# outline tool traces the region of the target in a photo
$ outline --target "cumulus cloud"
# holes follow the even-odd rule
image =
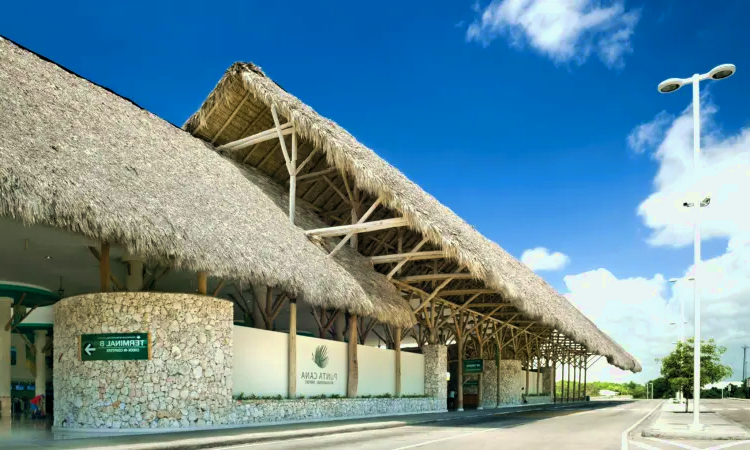
[[[704,135],[699,169],[700,179],[695,182],[693,168],[693,125],[691,109],[687,109],[678,117],[666,121],[661,113],[650,124],[640,125],[639,130],[644,127],[663,128],[663,138],[654,150],[654,158],[659,162],[659,170],[654,181],[655,191],[638,207],[638,213],[643,221],[653,231],[648,241],[655,246],[681,247],[692,244],[696,210],[682,206],[685,201],[694,203],[708,196],[712,197],[710,206],[700,209],[701,234],[704,239],[725,238],[730,239],[730,247],[737,247],[750,240],[750,215],[745,207],[750,194],[750,127],[730,136],[724,136],[712,120],[718,109],[710,105],[701,111]]]
[[[653,232],[648,241],[654,246],[677,247],[693,245],[693,210],[682,207],[682,203],[699,196],[712,196],[710,206],[701,209],[702,239],[722,238],[728,242],[725,254],[703,261],[700,272],[702,339],[714,338],[718,344],[729,348],[722,361],[734,368],[733,380],[740,380],[742,373],[742,345],[750,345],[750,331],[746,325],[750,310],[746,307],[750,292],[750,217],[746,207],[750,189],[750,128],[742,129],[732,135],[724,135],[713,120],[718,110],[705,100],[708,106],[702,111],[704,131],[700,182],[696,184],[693,179],[692,112],[690,107],[674,118],[660,112],[653,121],[637,127],[628,139],[632,148],[651,153],[659,166],[654,182],[654,191],[638,208],[638,215]],[[568,298],[609,335],[641,361],[645,371],[636,377],[609,366],[603,360],[589,371],[590,379],[621,381],[637,380],[641,382],[658,376],[660,365],[654,360],[668,352],[676,341],[680,307],[682,302],[686,323],[684,330],[686,338],[694,335],[693,281],[684,280],[672,285],[660,274],[631,278],[618,278],[605,268],[565,277]],[[694,274],[694,268],[686,261],[683,277]]]
[[[646,379],[658,376],[658,368],[653,361],[668,352],[676,335],[669,323],[674,317],[675,304],[670,304],[669,284],[662,275],[658,274],[650,278],[629,278],[619,279],[607,269],[599,269],[563,278],[567,289],[566,297],[601,329],[636,357],[643,364],[644,372],[640,377]],[[633,377],[632,373],[610,366],[603,359],[587,373],[590,380],[630,381]]]
[[[547,249],[543,247],[538,247],[533,249],[525,250],[521,257],[521,261],[530,268],[535,271],[550,271],[561,270],[569,264],[570,260],[568,256],[560,252],[554,252],[552,253]]]
[[[512,47],[520,48],[527,45],[558,63],[573,61],[584,63],[593,52],[609,67],[619,67],[623,65],[624,54],[632,52],[631,37],[640,18],[640,10],[626,10],[623,1],[571,0],[491,0],[487,6],[477,8],[477,16],[467,29],[466,36],[467,41],[475,41],[487,46],[499,37],[506,37]]]

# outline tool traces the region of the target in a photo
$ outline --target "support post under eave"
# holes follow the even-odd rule
[[[584,366],[584,370],[583,387],[583,400],[586,401],[587,399],[587,393],[586,389],[587,385],[587,368],[588,367]]]
[[[576,378],[578,370],[574,360],[573,364],[572,375],[572,398],[574,402],[577,401],[577,389]]]
[[[464,338],[462,333],[457,339],[458,366],[457,369],[457,390],[456,407],[457,411],[463,411],[463,382],[464,384],[463,375],[463,358]]]
[[[395,358],[395,397],[400,397],[402,388],[401,379],[401,328],[397,326],[394,330],[394,334],[393,338],[394,342]]]
[[[101,252],[99,264],[100,286],[101,292],[110,292],[110,243],[101,243]]]
[[[536,375],[536,383],[535,394],[538,395],[540,394],[540,390],[541,366],[541,355],[539,349],[537,352],[536,364],[537,368]]]
[[[565,375],[565,363],[561,361],[561,386],[560,399],[560,403],[564,403],[565,401],[565,382],[566,384]]]
[[[289,303],[290,310],[289,323],[288,368],[288,398],[293,399],[297,397],[296,374],[296,353],[297,348],[296,344],[297,338],[297,298],[290,298]]]
[[[204,271],[199,271],[197,275],[198,277],[198,293],[202,295],[206,295],[207,293],[207,286],[208,272]]]
[[[579,364],[578,377],[578,388],[577,392],[578,396],[578,400],[581,401],[582,399],[581,388],[582,390],[582,378],[583,366]]]
[[[357,396],[358,388],[358,365],[357,346],[358,342],[357,325],[357,316],[350,313],[348,321],[348,369],[347,392],[347,397],[354,398]]]

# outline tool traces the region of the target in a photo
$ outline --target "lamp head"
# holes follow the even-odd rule
[[[658,86],[658,91],[664,94],[673,92],[681,88],[684,84],[684,80],[677,78],[671,78],[661,82]]]
[[[736,71],[735,65],[731,64],[723,64],[716,67],[709,72],[709,77],[714,80],[719,80],[727,78],[733,75]]]

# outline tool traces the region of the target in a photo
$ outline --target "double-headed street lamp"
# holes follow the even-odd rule
[[[694,265],[695,269],[694,292],[694,313],[695,327],[694,350],[694,407],[692,429],[697,430],[703,429],[700,423],[700,357],[701,353],[700,316],[700,296],[699,283],[701,254],[700,253],[700,208],[710,205],[710,197],[701,198],[700,192],[696,192],[693,201],[684,203],[685,208],[695,206],[694,241]],[[659,93],[670,93],[676,91],[685,85],[692,84],[693,102],[692,107],[693,111],[694,131],[693,135],[694,151],[693,159],[694,167],[693,173],[696,189],[699,178],[700,140],[700,113],[699,82],[707,79],[720,80],[732,76],[737,68],[731,64],[723,64],[704,74],[695,74],[691,77],[683,79],[677,78],[670,78],[660,83],[658,87]]]

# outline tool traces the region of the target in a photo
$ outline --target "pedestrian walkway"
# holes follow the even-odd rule
[[[581,407],[586,403],[526,405],[512,406],[492,409],[442,413],[391,416],[350,420],[298,423],[281,425],[229,428],[214,430],[171,432],[171,433],[103,437],[99,436],[76,439],[50,440],[50,438],[30,440],[26,434],[20,439],[14,439],[13,435],[0,435],[3,450],[8,449],[26,450],[35,449],[77,449],[142,450],[194,448],[206,448],[222,445],[233,445],[269,441],[306,438],[343,433],[392,428],[466,419],[474,419],[527,411],[538,411]],[[593,404],[589,401],[588,406],[597,407],[610,405],[597,403]]]
[[[651,424],[643,429],[642,436],[647,437],[670,439],[711,440],[745,440],[750,439],[750,430],[717,414],[714,410],[710,410],[701,404],[700,422],[703,426],[702,430],[694,430],[690,428],[693,421],[692,407],[686,414],[684,405],[666,402],[661,411]]]

